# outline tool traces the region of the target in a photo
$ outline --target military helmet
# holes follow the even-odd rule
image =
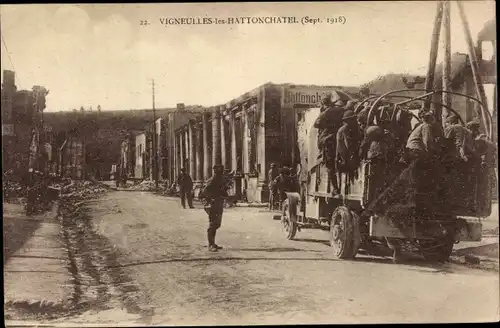
[[[345,110],[354,110],[356,103],[355,101],[351,100],[347,101],[347,102],[345,106]]]
[[[327,104],[331,103],[332,98],[332,94],[330,93],[325,94],[322,98],[321,101],[323,104]]]

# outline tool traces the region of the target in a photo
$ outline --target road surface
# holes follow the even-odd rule
[[[499,273],[481,271],[449,263],[439,266],[415,262],[410,265],[392,265],[390,258],[359,257],[354,261],[334,260],[327,245],[327,232],[312,230],[298,232],[296,242],[284,239],[279,221],[273,221],[270,213],[264,209],[248,208],[233,208],[226,210],[221,228],[217,235],[217,243],[225,248],[216,254],[208,252],[206,246],[207,215],[199,205],[196,209],[182,209],[177,200],[143,192],[115,191],[92,203],[91,212],[93,232],[84,234],[89,238],[100,238],[99,244],[87,247],[107,258],[107,265],[93,272],[102,285],[106,279],[98,277],[109,273],[109,283],[116,286],[100,291],[108,296],[98,309],[91,309],[70,319],[60,321],[77,325],[91,323],[158,325],[286,324],[386,323],[405,322],[469,322],[499,320]]]

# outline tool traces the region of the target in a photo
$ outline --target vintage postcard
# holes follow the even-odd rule
[[[229,3],[25,4],[0,5],[2,86],[1,90],[4,277],[4,311],[6,326],[171,326],[497,322],[500,317],[497,108],[497,53],[495,1],[341,1],[335,2]]]

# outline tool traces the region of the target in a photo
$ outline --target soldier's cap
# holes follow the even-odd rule
[[[276,167],[276,164],[275,163],[271,163],[271,167]]]
[[[350,110],[346,110],[343,115],[342,121],[343,120],[348,120],[357,118],[356,113],[355,115],[354,111]]]
[[[219,168],[224,169],[224,166],[220,164],[217,164],[213,166],[213,169],[215,169]]]

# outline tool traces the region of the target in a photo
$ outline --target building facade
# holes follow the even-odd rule
[[[146,176],[146,165],[147,161],[146,150],[146,133],[141,133],[135,136],[135,168],[134,177],[138,179],[144,179]]]
[[[119,164],[123,173],[130,178],[135,177],[136,152],[135,151],[135,141],[136,137],[132,132],[126,139],[122,141],[120,148],[120,159]]]
[[[85,166],[86,162],[85,145],[83,141],[78,136],[68,136],[59,150],[59,163],[60,167],[59,171],[61,176],[65,178],[69,178],[77,180],[82,180],[86,178],[86,168]]]
[[[180,144],[178,144],[177,133],[183,127],[187,126],[188,122],[194,119],[200,115],[200,107],[195,110],[185,108],[184,104],[181,103],[177,105],[176,110],[168,114],[165,125],[166,129],[164,137],[165,139],[166,166],[164,171],[165,177],[169,184],[170,185],[175,182],[180,171],[180,169],[186,165],[186,157],[179,155],[185,154],[185,150],[181,154],[181,148],[179,148]],[[182,146],[185,147],[185,142]],[[192,176],[193,180],[194,180],[193,174]]]

